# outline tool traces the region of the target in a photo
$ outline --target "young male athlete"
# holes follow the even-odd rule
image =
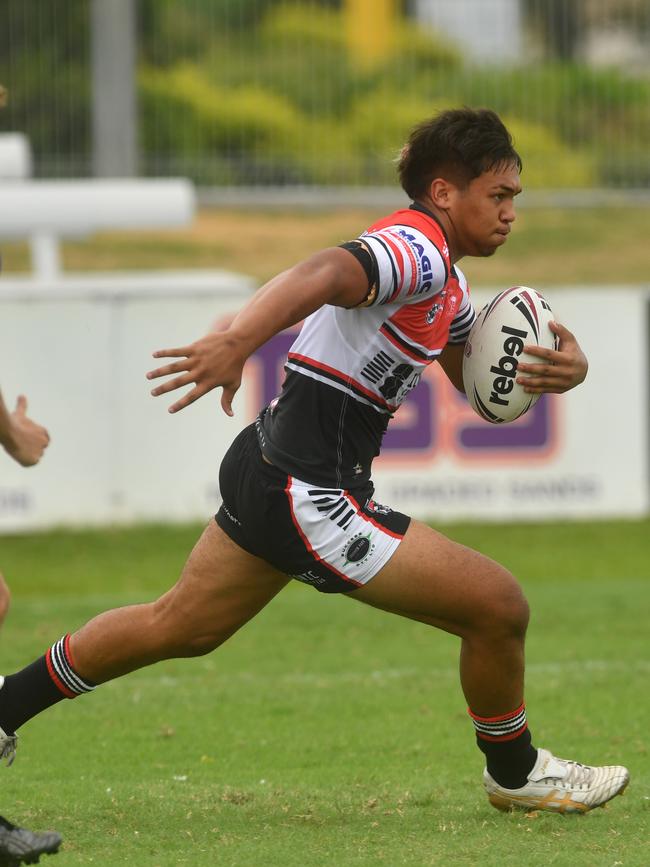
[[[28,400],[22,395],[17,400],[16,408],[10,413],[7,408],[0,391],[0,443],[9,455],[23,466],[32,466],[38,462],[49,442],[49,436],[46,429],[29,418],[26,413]],[[41,854],[54,854],[58,849],[61,842],[60,834],[52,831],[44,832],[34,832],[16,826],[0,815],[0,865],[18,865],[22,863],[36,863]],[[0,626],[5,619],[9,606],[10,597],[9,590],[2,574],[0,572]]]
[[[561,759],[533,746],[524,708],[524,644],[529,608],[515,579],[501,565],[374,501],[370,470],[389,420],[430,363],[437,360],[455,386],[462,390],[461,362],[464,343],[474,318],[465,278],[455,264],[464,256],[491,256],[506,240],[515,217],[513,199],[520,191],[521,162],[506,128],[492,111],[464,109],[444,112],[414,129],[399,162],[400,181],[414,204],[380,221],[357,239],[317,254],[269,281],[222,332],[213,332],[189,346],[155,352],[155,357],[176,359],[149,373],[149,379],[174,375],[151,392],[156,396],[193,383],[193,388],[170,408],[173,413],[220,385],[222,409],[230,416],[246,359],[270,337],[305,318],[304,325],[288,356],[283,392],[235,440],[222,462],[220,477],[223,505],[195,546],[177,584],[156,602],[105,612],[60,641],[27,668],[6,678],[0,693],[0,717],[5,755],[15,750],[17,727],[52,703],[92,690],[96,685],[162,659],[210,653],[253,617],[293,578],[453,633],[461,638],[460,677],[479,745],[486,758],[484,784],[492,805],[580,813],[602,804],[624,790],[629,774],[623,767],[592,767]],[[527,348],[539,362],[519,365],[519,378],[530,392],[564,392],[584,380],[588,365],[572,333],[557,323],[558,349]]]

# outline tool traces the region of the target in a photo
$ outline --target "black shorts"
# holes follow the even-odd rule
[[[370,482],[362,488],[353,490],[319,487],[288,475],[262,459],[254,424],[243,430],[232,443],[221,464],[219,481],[223,503],[215,517],[220,528],[244,550],[263,559],[280,571],[323,592],[349,592],[368,582],[385,564],[399,545],[410,523],[408,516],[372,501],[373,486]]]

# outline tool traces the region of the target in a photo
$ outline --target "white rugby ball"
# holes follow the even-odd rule
[[[516,381],[518,361],[539,362],[538,358],[523,352],[524,345],[537,345],[552,349],[556,349],[557,339],[548,324],[554,317],[549,304],[540,293],[529,287],[515,286],[501,292],[480,311],[467,339],[463,361],[463,379],[467,397],[472,407],[484,420],[496,424],[512,421],[520,417],[536,403],[540,395],[527,393]]]

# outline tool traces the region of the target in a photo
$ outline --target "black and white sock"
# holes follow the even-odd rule
[[[70,635],[67,634],[54,644],[45,654],[17,673],[5,677],[0,692],[0,727],[7,733],[13,733],[28,720],[50,706],[66,698],[73,698],[93,690],[96,685],[84,679],[76,672],[70,650]]]
[[[509,713],[493,717],[481,717],[468,710],[474,724],[478,746],[485,755],[488,772],[499,785],[511,789],[519,788],[525,785],[537,758],[537,751],[532,745],[532,737],[528,727],[525,706],[523,702],[518,708]]]

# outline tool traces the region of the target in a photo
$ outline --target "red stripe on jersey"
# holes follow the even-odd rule
[[[406,343],[406,337],[402,342],[398,341],[382,324],[380,331],[383,336],[403,354],[407,356],[421,364],[427,364],[434,360],[417,353],[411,350]]]
[[[340,381],[342,385],[349,385],[351,384],[374,402],[379,404],[387,409],[391,412],[396,412],[397,406],[386,402],[383,398],[360,383],[348,375],[317,360],[310,357],[295,353],[288,352],[288,360],[293,359],[304,362],[333,375]]]
[[[331,571],[347,582],[359,587],[363,585],[356,581],[338,570],[332,565],[321,557],[310,544],[309,540],[303,531],[297,519],[293,506],[293,498],[291,492],[292,477],[288,475],[285,490],[288,501],[291,518],[296,529],[307,550],[317,562],[321,562]]]
[[[399,280],[395,290],[390,299],[392,301],[396,294],[398,294],[402,287],[404,282],[405,271],[403,254],[402,253],[389,232],[385,232],[380,233],[380,236],[387,244],[392,251],[399,273]]]
[[[407,240],[401,237],[398,233],[392,232],[388,232],[383,236],[392,248],[392,244],[399,244],[403,249],[409,261],[411,269],[411,276],[409,286],[407,291],[407,295],[411,295],[415,289],[417,282],[418,271],[416,259],[410,246]],[[404,274],[402,271],[402,284],[401,289],[404,283]]]

